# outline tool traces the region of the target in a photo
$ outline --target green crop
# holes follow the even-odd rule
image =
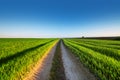
[[[35,65],[41,58],[48,49],[53,46],[54,43],[56,43],[57,39],[0,39],[0,52],[1,50],[0,55],[1,53],[0,58],[0,80],[23,80],[26,76],[26,75],[30,73],[32,67],[36,66]]]
[[[102,48],[101,46],[99,49],[99,46],[89,45],[91,44],[86,44],[85,41],[89,41],[89,40],[83,40],[82,42],[82,38],[79,42],[79,40],[77,41],[74,39],[64,39],[64,42],[67,47],[77,56],[78,56],[80,60],[84,65],[90,69],[90,71],[97,75],[101,80],[120,80],[120,62],[118,59],[117,61],[115,56],[116,54],[114,56],[114,51],[112,52],[113,51],[108,51],[111,50],[105,47]],[[114,43],[115,45],[116,41],[111,41],[112,42],[114,42],[110,44],[110,41],[108,41],[107,45],[109,43],[110,45]],[[112,54],[113,55],[108,55],[108,54]],[[90,42],[91,41],[93,40],[90,40]],[[100,41],[103,43],[101,40]],[[104,51],[105,48],[105,53]],[[117,49],[112,49],[115,50]],[[106,40],[105,42],[107,42]],[[120,58],[119,56],[118,58]]]
[[[120,60],[120,54],[118,49],[117,49],[106,47],[101,46],[97,45],[91,45],[84,42],[80,42],[82,41],[78,42],[72,40],[68,40],[70,41],[77,44],[88,48],[101,53],[102,54],[106,55],[110,57],[112,57],[117,60]]]
[[[79,41],[84,43],[93,45],[98,46],[104,47],[117,49],[120,50],[120,41],[116,41],[106,40],[94,40],[82,39],[84,40],[80,39],[73,39],[77,42],[79,42]]]

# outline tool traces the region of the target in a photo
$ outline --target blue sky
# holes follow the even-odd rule
[[[120,0],[1,0],[0,3],[0,37],[70,37],[93,36],[120,36]]]

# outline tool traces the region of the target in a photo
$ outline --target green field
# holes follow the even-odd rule
[[[103,40],[87,39],[64,39],[64,43],[78,58],[79,56],[79,60],[92,72],[102,80],[120,80],[120,41],[108,40]]]
[[[40,59],[48,49],[52,47],[53,45],[57,40],[58,39],[19,39],[19,38],[14,39],[10,38],[12,39],[0,39],[0,80],[21,80],[30,72],[31,68],[35,66],[35,65]]]
[[[1,38],[0,41],[0,80],[23,80],[31,71],[31,70],[48,50],[52,48],[58,41],[61,41],[58,39],[48,39],[22,38]],[[70,49],[75,56],[79,58],[80,62],[86,67],[97,77],[101,80],[120,80],[120,41],[112,40],[107,40],[89,39],[62,39],[62,40],[67,48]],[[53,60],[54,62],[57,61],[56,64],[52,65],[55,66],[59,66],[60,61],[59,56],[60,55],[56,54],[57,57]],[[58,52],[55,53],[60,53],[59,49],[57,47],[56,49]],[[59,44],[59,48],[60,48],[60,42]],[[51,68],[54,69],[54,68],[55,67]],[[60,69],[59,67],[58,69]],[[62,65],[62,62],[61,63]]]

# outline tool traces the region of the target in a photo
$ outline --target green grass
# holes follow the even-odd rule
[[[37,39],[27,38],[29,39],[21,38],[3,38],[1,39],[0,40],[0,80],[23,80],[26,76],[26,75],[30,73],[31,70],[41,58],[47,50],[48,50],[59,40],[57,39]],[[92,72],[96,75],[102,80],[120,80],[120,41],[110,40],[104,40],[86,39],[63,39],[63,40],[65,44],[75,55],[79,57],[80,60],[85,66],[89,68],[91,72]],[[58,62],[56,62],[56,60],[59,61],[61,60],[59,58],[56,58],[55,59],[56,64],[58,64]],[[58,48],[56,51],[60,52],[59,49],[60,46],[58,46]],[[56,66],[60,66],[59,65],[54,65],[55,67],[54,69],[57,69]],[[59,57],[58,53],[57,55],[56,53],[56,57]]]
[[[56,39],[0,39],[0,48],[1,46],[0,51],[1,51],[0,60],[0,80],[23,80],[26,75],[31,71],[31,68],[35,66],[35,65],[40,59],[49,48],[53,46],[53,44],[58,40]]]
[[[85,43],[86,42],[77,41],[77,42],[72,40],[68,40],[70,41],[77,44],[88,48],[101,53],[102,54],[106,55],[110,57],[112,57],[117,60],[120,60],[120,54],[118,49],[111,48],[107,47],[99,46],[100,45],[95,45],[91,44],[93,45],[89,44]],[[94,44],[95,44],[95,43],[94,42]]]
[[[97,75],[101,80],[120,80],[120,61],[115,59],[115,57],[114,52],[113,52],[109,50],[107,50],[109,51],[105,50],[106,48],[107,47],[99,48],[99,50],[97,50],[99,46],[95,46],[91,45],[85,43],[85,41],[89,41],[89,40],[83,40],[82,42],[82,38],[79,42],[79,40],[77,41],[74,39],[64,39],[64,42],[67,47],[77,56],[78,56],[80,60],[84,65],[90,69],[90,71]],[[112,43],[116,43],[116,40],[115,42],[113,41],[108,41],[109,45],[114,44]],[[100,39],[100,42],[104,43],[104,39],[102,42]],[[108,54],[112,54],[111,56],[109,55],[105,55]],[[97,41],[98,40],[93,40],[93,41]],[[92,42],[92,39],[90,40]],[[106,39],[105,42],[107,42]],[[119,43],[118,40],[117,42]],[[96,44],[95,42],[94,44]],[[113,50],[115,50],[114,48]],[[104,53],[104,49],[105,51]],[[99,40],[98,41],[99,43]]]
[[[3,58],[4,58],[11,55],[17,54],[17,53],[22,51],[26,49],[28,49],[32,47],[36,46],[43,43],[50,41],[49,39],[11,39],[7,38],[9,39],[0,39],[0,59]]]
[[[78,39],[73,39],[78,42],[79,42],[79,41],[84,43],[93,45],[98,46],[104,47],[117,49],[120,50],[120,43],[119,45],[120,41],[117,41],[113,40],[115,41],[111,40],[107,41],[109,40],[91,40],[85,39],[87,40],[82,39],[84,40]]]

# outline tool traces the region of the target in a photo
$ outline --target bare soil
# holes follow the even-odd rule
[[[33,72],[26,78],[24,79],[27,80],[48,80],[51,67],[52,67],[52,62],[53,58],[56,48],[57,44],[48,52],[50,53],[47,53],[44,57],[43,55],[42,60],[40,60],[37,66],[37,68],[36,66],[34,71],[33,69]]]

